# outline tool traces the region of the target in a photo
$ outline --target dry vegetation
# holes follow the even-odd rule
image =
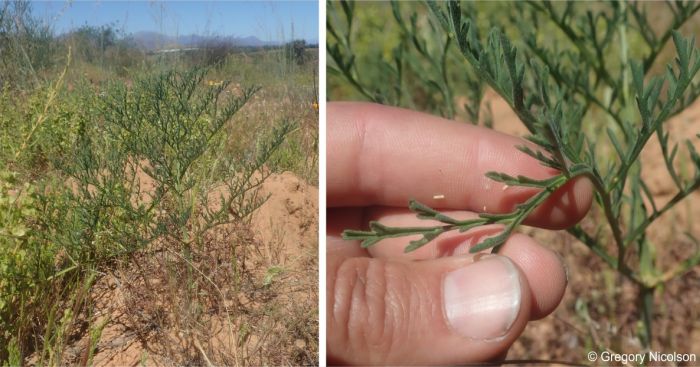
[[[32,19],[25,3],[1,3],[0,87],[0,364],[147,365],[317,365],[318,361],[318,224],[317,220],[318,138],[317,49],[303,48],[294,54],[289,48],[201,50],[199,54],[157,55],[137,49],[112,29],[85,27],[59,40]]]

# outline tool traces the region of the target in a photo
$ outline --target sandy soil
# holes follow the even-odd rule
[[[521,360],[526,359],[567,361],[588,364],[586,357],[588,351],[604,348],[623,353],[636,353],[641,351],[639,336],[640,325],[636,290],[630,282],[621,279],[582,244],[564,231],[555,232],[524,227],[520,230],[531,235],[540,242],[561,254],[569,275],[569,285],[562,303],[553,314],[541,320],[530,323],[523,335],[510,350],[508,359]],[[694,353],[700,356],[700,267],[696,267],[686,274],[669,282],[657,291],[655,299],[653,350],[664,353]],[[662,270],[666,270],[694,253],[695,246],[684,233],[691,233],[698,239],[700,233],[694,219],[700,215],[700,192],[695,192],[651,225],[647,234],[656,251],[656,260]],[[657,207],[662,207],[676,192],[675,186],[666,169],[659,144],[655,137],[644,149],[641,157],[643,179],[647,182]],[[690,139],[696,148],[700,148],[700,140],[694,135],[700,132],[700,103],[696,103],[669,122],[670,139],[681,144],[679,155],[686,154],[683,140]],[[526,134],[526,130],[504,101],[492,98],[494,129],[520,136]],[[594,211],[584,219],[583,228],[593,228],[605,219]],[[686,166],[686,177],[693,173],[688,157],[678,160]],[[610,252],[615,253],[611,243]]]
[[[260,195],[270,197],[255,213],[249,224],[241,223],[219,227],[200,251],[194,251],[190,262],[192,273],[184,271],[188,264],[177,252],[161,248],[136,256],[100,277],[89,293],[91,307],[83,312],[75,335],[71,335],[63,357],[64,363],[85,365],[90,359],[95,366],[246,364],[318,364],[318,358],[318,202],[318,188],[309,185],[290,172],[270,176],[261,187]],[[89,356],[90,330],[102,326],[102,334],[91,343],[97,346],[94,356]]]

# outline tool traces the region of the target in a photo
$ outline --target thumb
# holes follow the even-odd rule
[[[503,356],[525,327],[530,313],[530,290],[525,276],[509,258],[497,255],[471,255],[416,262],[410,262],[362,257],[344,258],[329,256],[327,282],[327,342],[329,363],[376,364],[456,364],[489,361]]]

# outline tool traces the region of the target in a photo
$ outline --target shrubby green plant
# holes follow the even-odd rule
[[[518,116],[530,133],[527,138],[538,148],[517,147],[543,164],[561,172],[545,181],[491,172],[486,176],[507,186],[535,187],[540,191],[509,213],[482,213],[475,219],[460,221],[412,200],[408,207],[421,218],[439,221],[441,225],[419,228],[390,227],[377,222],[369,223],[369,230],[345,230],[344,238],[362,241],[364,247],[373,246],[385,238],[421,235],[406,247],[406,251],[416,250],[447,231],[464,231],[483,224],[503,224],[503,232],[485,239],[470,250],[476,252],[491,248],[496,251],[529,214],[553,192],[576,177],[588,177],[595,187],[595,204],[605,215],[605,226],[599,225],[593,233],[577,225],[567,231],[638,288],[643,328],[639,338],[648,351],[652,340],[653,298],[656,290],[700,263],[700,251],[666,270],[657,265],[655,247],[646,234],[651,224],[700,187],[700,157],[689,138],[681,145],[670,142],[667,121],[700,98],[700,55],[693,37],[687,38],[677,30],[700,10],[700,4],[692,1],[667,3],[673,22],[659,32],[651,26],[646,2],[612,2],[583,8],[583,3],[567,2],[559,3],[533,1],[508,3],[502,17],[479,13],[474,4],[454,1],[443,3],[428,1],[422,6],[412,6],[408,16],[406,6],[392,2],[392,15],[400,37],[390,52],[383,55],[358,55],[353,47],[357,31],[355,4],[350,2],[328,3],[328,34],[329,76],[355,89],[358,94],[371,101],[420,109],[451,118],[460,113],[474,123],[485,120],[479,113],[485,85],[499,94]],[[638,157],[650,139],[658,139],[669,175],[673,178],[676,194],[664,205],[656,202],[641,174],[644,166]],[[653,71],[660,54],[668,42],[674,45],[676,56],[661,73]],[[586,134],[594,122],[590,115],[609,122],[606,136],[593,139]],[[676,167],[682,155],[695,166],[694,174],[682,174]],[[369,69],[380,69],[385,76],[380,80],[364,77]],[[602,159],[598,148],[606,143],[613,147],[614,153]],[[492,30],[484,37],[479,25],[485,15]],[[516,36],[507,36],[506,22],[516,26]],[[543,42],[544,35],[554,32],[561,38]],[[467,105],[457,106],[458,95],[468,97]],[[609,238],[615,245],[614,250],[605,245]],[[417,76],[419,86],[408,85]],[[633,50],[628,46],[633,40],[638,47]]]
[[[28,184],[22,184],[18,182],[16,173],[2,169],[0,173],[0,243],[4,253],[0,260],[0,330],[3,330],[0,340],[6,342],[9,338],[5,331],[9,329],[6,321],[10,312],[18,307],[20,300],[15,297],[20,289],[33,289],[32,279],[20,276],[27,273],[26,269],[30,266],[31,260],[27,258],[31,250],[27,250],[27,244],[31,249],[31,236],[32,232],[28,218],[36,217],[38,208],[35,188]]]
[[[23,157],[37,155],[37,149],[12,149],[5,156],[0,185],[0,250],[0,327],[10,334],[0,334],[0,360],[17,355],[25,357],[29,351],[37,350],[40,363],[54,364],[61,362],[61,351],[67,340],[65,335],[88,300],[86,296],[100,268],[120,259],[138,262],[135,253],[156,245],[188,258],[195,247],[201,247],[214,228],[227,223],[245,223],[266,198],[258,193],[258,188],[271,173],[266,164],[274,164],[272,156],[296,125],[285,120],[273,126],[252,148],[237,155],[222,156],[220,152],[237,137],[224,133],[224,128],[260,88],[244,88],[239,96],[230,92],[227,81],[214,86],[205,84],[206,68],[185,71],[168,71],[138,77],[131,88],[121,81],[112,82],[102,93],[84,93],[75,101],[47,110],[45,124],[63,139],[72,139],[69,147],[51,151],[56,156],[45,156],[45,168],[53,174],[38,178],[33,185],[25,184],[9,166],[32,175],[33,161]],[[46,146],[47,136],[33,129],[21,130],[27,148]],[[196,282],[193,269],[189,269],[190,278],[186,283]],[[76,106],[67,114],[65,106]],[[31,107],[25,117],[34,116]]]
[[[115,176],[127,171],[127,182],[137,180],[136,172],[141,170],[154,181],[154,192],[146,194],[150,203],[145,209],[149,210],[160,205],[175,206],[167,211],[167,220],[153,229],[156,235],[165,230],[166,234],[173,235],[173,228],[186,228],[194,210],[202,210],[207,223],[200,228],[205,231],[217,224],[248,217],[261,203],[254,191],[270,173],[262,168],[295,125],[284,120],[264,139],[259,141],[255,150],[241,157],[220,157],[216,151],[224,144],[230,144],[220,132],[224,126],[259,89],[254,87],[244,89],[241,96],[233,96],[226,91],[229,81],[202,89],[206,71],[196,69],[185,73],[171,72],[138,81],[131,91],[119,82],[111,88],[101,108],[106,124],[104,137],[119,144],[113,151],[122,153],[119,157],[104,157],[105,169]],[[224,185],[226,193],[217,199],[217,210],[209,211],[210,200],[206,195],[213,186],[220,183]],[[88,152],[81,152],[77,157],[85,162],[85,174],[94,176],[102,169],[88,166],[97,160]],[[190,242],[201,238],[201,234],[191,236],[182,233],[181,241]],[[81,182],[90,185],[90,179],[86,180],[81,177]],[[110,162],[118,162],[117,167],[110,167]],[[234,218],[229,212],[237,213]]]
[[[270,173],[290,169],[314,182],[317,151],[308,152],[318,126],[310,116],[312,63],[298,66],[286,58],[283,45],[267,48],[235,48],[222,44],[189,53],[149,54],[114,24],[81,27],[60,37],[34,15],[29,1],[0,1],[0,241],[0,364],[21,365],[32,354],[37,365],[65,364],[77,331],[90,333],[89,363],[102,324],[91,318],[91,287],[104,275],[131,263],[148,278],[149,265],[168,268],[167,277],[182,285],[183,294],[168,294],[192,310],[192,315],[177,314],[184,325],[191,321],[200,326],[201,308],[218,301],[232,292],[249,292],[241,286],[252,273],[243,273],[244,261],[237,258],[251,249],[236,239],[245,235],[253,211],[267,199],[258,190]],[[211,261],[230,245],[231,264],[211,269],[202,258]],[[237,281],[213,292],[211,279],[226,279],[228,269],[235,273]],[[149,257],[150,251],[168,254],[162,264]],[[238,317],[224,308],[223,317]],[[232,232],[232,237],[221,239],[223,232]],[[236,85],[222,79],[235,77]],[[305,49],[305,59],[314,53]],[[268,108],[274,101],[284,103]]]

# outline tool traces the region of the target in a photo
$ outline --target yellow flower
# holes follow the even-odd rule
[[[312,104],[312,108],[317,112],[319,111],[319,104],[317,102],[313,102]]]

